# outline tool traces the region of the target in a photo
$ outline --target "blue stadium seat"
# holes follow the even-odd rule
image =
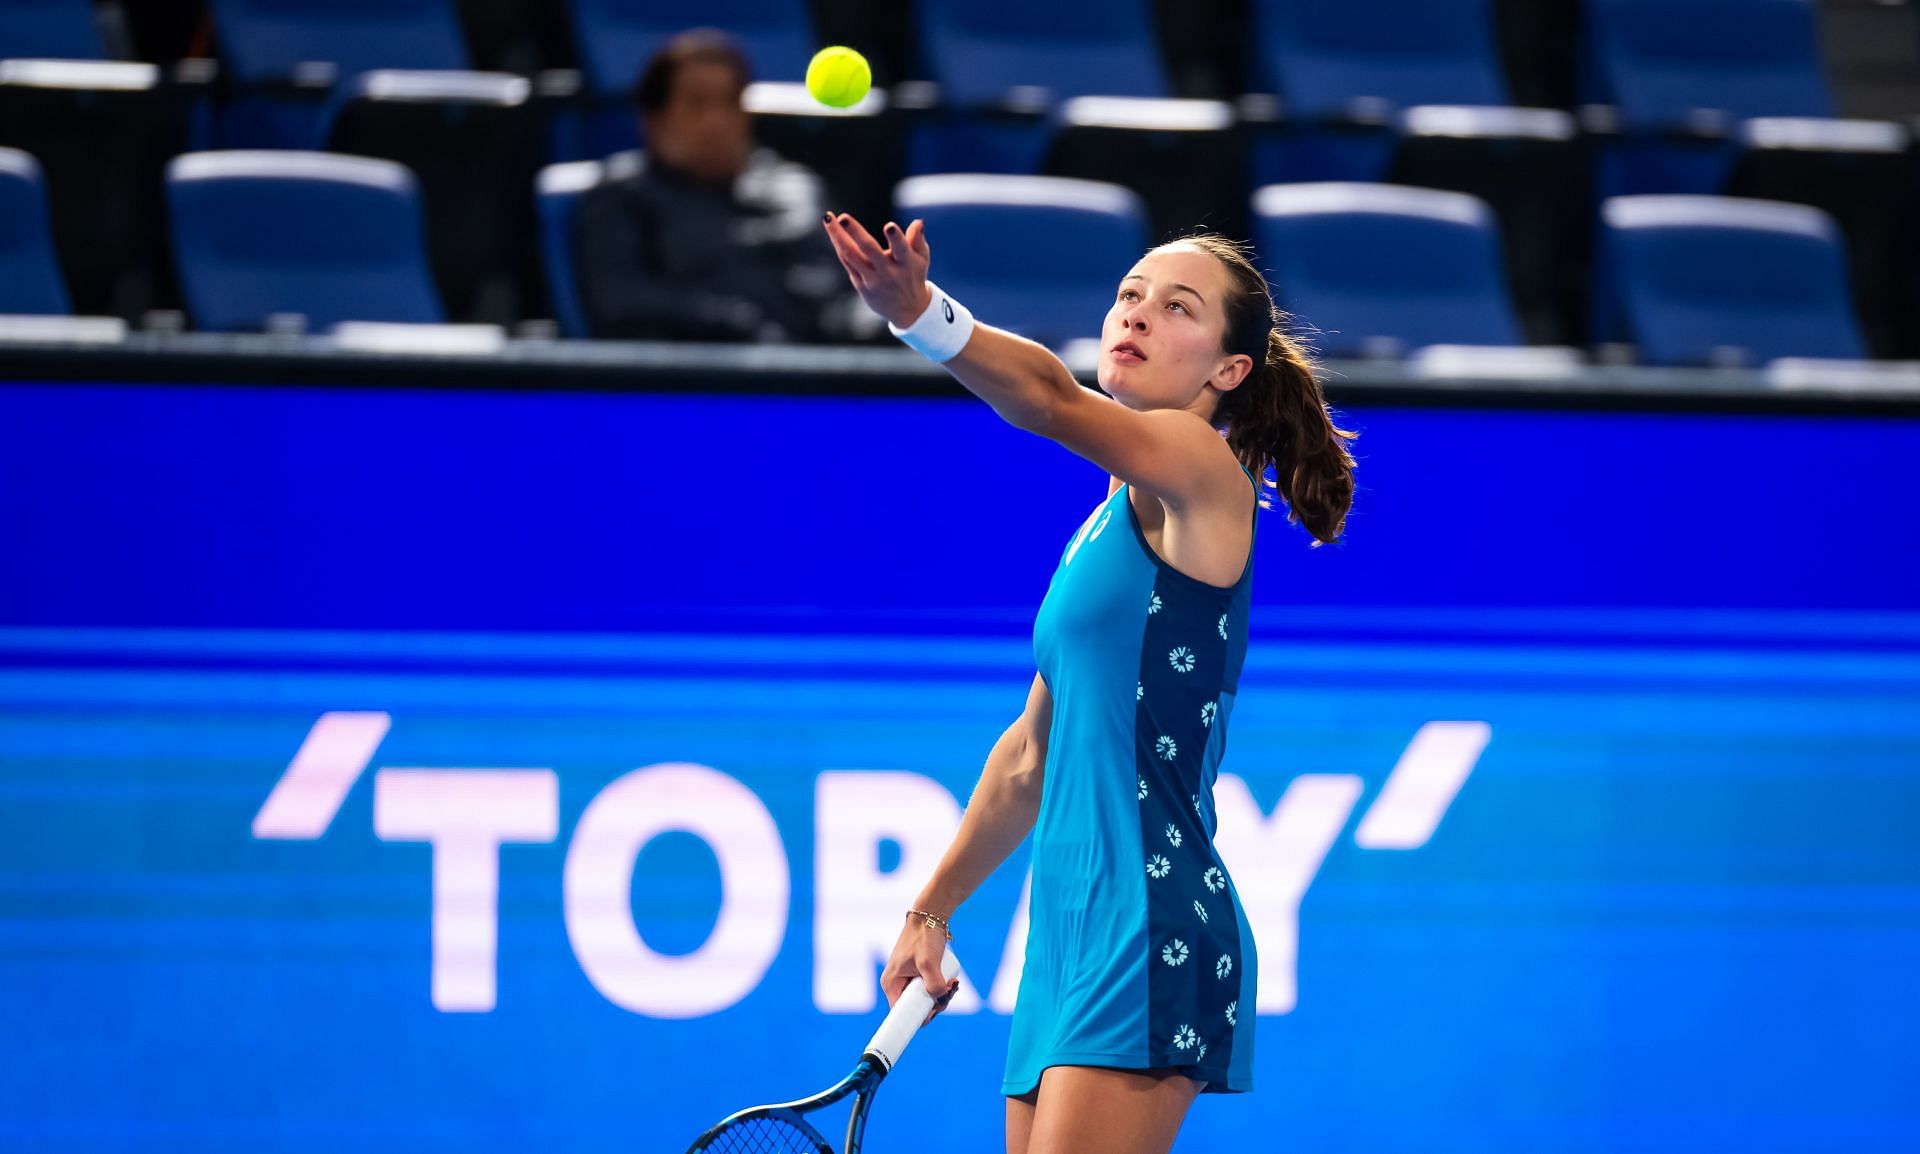
[[[362,0],[346,4],[338,0],[209,0],[224,64],[231,78],[242,83],[286,78],[301,64],[325,62],[335,65],[340,79],[378,68],[466,70],[469,60],[454,0]]]
[[[1266,186],[1254,194],[1256,248],[1271,265],[1268,275],[1280,305],[1320,332],[1312,343],[1328,356],[1398,355],[1434,344],[1515,346],[1522,343],[1503,273],[1499,233],[1490,209],[1481,200],[1464,194],[1382,184],[1329,182]]]
[[[694,26],[718,27],[737,37],[751,64],[755,80],[800,81],[816,47],[807,0],[706,0],[691,9],[652,0],[568,0],[580,60],[590,89],[601,96],[622,96],[631,90],[648,58],[673,35]]]
[[[212,331],[260,330],[272,314],[303,314],[314,332],[346,320],[441,323],[446,319],[428,267],[419,199],[414,178],[403,166],[387,161],[304,152],[243,151],[187,154],[169,165],[167,184],[177,262],[185,300],[197,327]]]
[[[939,85],[941,114],[916,124],[909,138],[908,166],[913,173],[966,172],[1032,173],[1041,171],[1057,127],[1049,115],[1064,101],[1083,96],[1167,97],[1170,89],[1154,33],[1155,23],[1149,0],[1048,0],[975,0],[969,3],[920,5],[917,17],[919,56],[927,77]]]
[[[1910,212],[1909,133],[1901,124],[1832,119],[1834,105],[1822,67],[1814,0],[1586,0],[1582,93],[1586,102],[1615,107],[1621,134],[1599,138],[1593,151],[1595,199],[1642,194],[1701,194],[1804,203],[1833,214],[1847,237],[1853,290],[1868,339],[1881,356],[1920,356],[1920,334],[1911,323],[1916,275],[1906,224]],[[1601,267],[1595,293],[1595,337],[1616,338],[1620,319],[1607,310],[1622,294],[1604,282],[1608,271]]]
[[[40,167],[31,155],[12,148],[0,148],[0,314],[67,314],[70,310],[68,295],[56,257]]]
[[[1147,0],[971,0],[966,3],[920,5],[918,24],[921,57],[931,79],[939,84],[943,103],[965,106],[1002,103],[1011,88],[1044,87],[1053,101],[1084,95],[1167,96],[1168,86],[1155,37],[1153,15]]]
[[[233,90],[217,107],[217,142],[230,149],[318,149],[401,162],[415,175],[427,206],[430,258],[445,292],[444,305],[461,320],[506,324],[539,309],[531,184],[548,155],[548,111],[534,104],[528,78],[472,70],[458,0],[209,0]]]
[[[1513,296],[1533,339],[1562,343],[1577,341],[1585,322],[1585,253],[1593,230],[1574,119],[1559,109],[1514,108],[1498,50],[1497,0],[1370,0],[1363,4],[1331,4],[1308,0],[1252,0],[1254,85],[1280,96],[1278,122],[1254,127],[1250,157],[1254,185],[1302,182],[1386,182],[1466,193],[1486,200],[1502,224]]]
[[[902,182],[896,191],[897,220],[923,219],[936,257],[935,278],[985,321],[1058,348],[1076,339],[1098,339],[1119,280],[1148,247],[1145,211],[1137,195],[1118,185],[1050,177],[954,174],[915,177]]]
[[[1357,112],[1378,114],[1420,105],[1507,105],[1510,99],[1496,50],[1490,0],[1372,0],[1364,4],[1325,3],[1321,0],[1253,0],[1256,72],[1262,83],[1283,96],[1289,117],[1340,117]]]
[[[40,58],[82,60],[100,59],[103,55],[101,39],[92,18],[92,6],[89,0],[0,0],[0,58]]]
[[[1612,198],[1603,205],[1605,241],[1625,316],[1647,364],[1690,365],[1731,362],[1757,364],[1783,357],[1860,358],[1866,354],[1848,293],[1844,255],[1836,226],[1824,212],[1802,205],[1727,197],[1649,195]]]
[[[1690,123],[1700,110],[1717,110],[1737,118],[1768,116],[1828,117],[1833,107],[1819,60],[1818,36],[1812,0],[1585,0],[1587,70],[1583,78],[1588,101],[1615,105],[1626,127],[1668,127]]]
[[[342,106],[363,96],[366,77],[397,71],[472,75],[474,84],[510,84],[513,78],[469,73],[469,56],[454,0],[209,0],[227,79],[236,90],[218,106],[217,141],[229,148],[323,148]]]

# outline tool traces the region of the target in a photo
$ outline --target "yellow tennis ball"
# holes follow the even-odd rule
[[[872,80],[869,62],[858,52],[845,46],[831,46],[822,49],[812,57],[806,75],[806,88],[815,99],[830,107],[845,108],[858,103],[869,91]]]

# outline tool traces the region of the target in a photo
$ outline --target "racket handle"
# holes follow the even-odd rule
[[[896,1000],[886,1018],[866,1048],[865,1055],[878,1060],[884,1071],[890,1071],[920,1028],[936,1000],[926,989],[922,979],[916,976]],[[959,971],[959,962],[949,947],[942,960],[942,975],[950,982]]]

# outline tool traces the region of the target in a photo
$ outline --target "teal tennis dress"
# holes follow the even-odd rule
[[[1124,484],[1086,519],[1063,553],[1035,621],[1034,655],[1054,702],[1041,805],[1033,835],[1031,920],[1002,1093],[1024,1095],[1053,1064],[1129,1068],[1180,1067],[1214,1093],[1251,1090],[1257,965],[1252,934],[1231,879],[1213,846],[1216,823],[1212,794],[1246,651],[1252,556],[1233,587],[1217,587],[1183,574],[1161,560],[1147,542]]]

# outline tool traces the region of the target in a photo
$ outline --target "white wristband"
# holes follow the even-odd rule
[[[971,337],[975,324],[972,313],[930,281],[931,303],[910,326],[904,329],[889,323],[889,331],[908,346],[936,363],[943,364],[959,354]]]

